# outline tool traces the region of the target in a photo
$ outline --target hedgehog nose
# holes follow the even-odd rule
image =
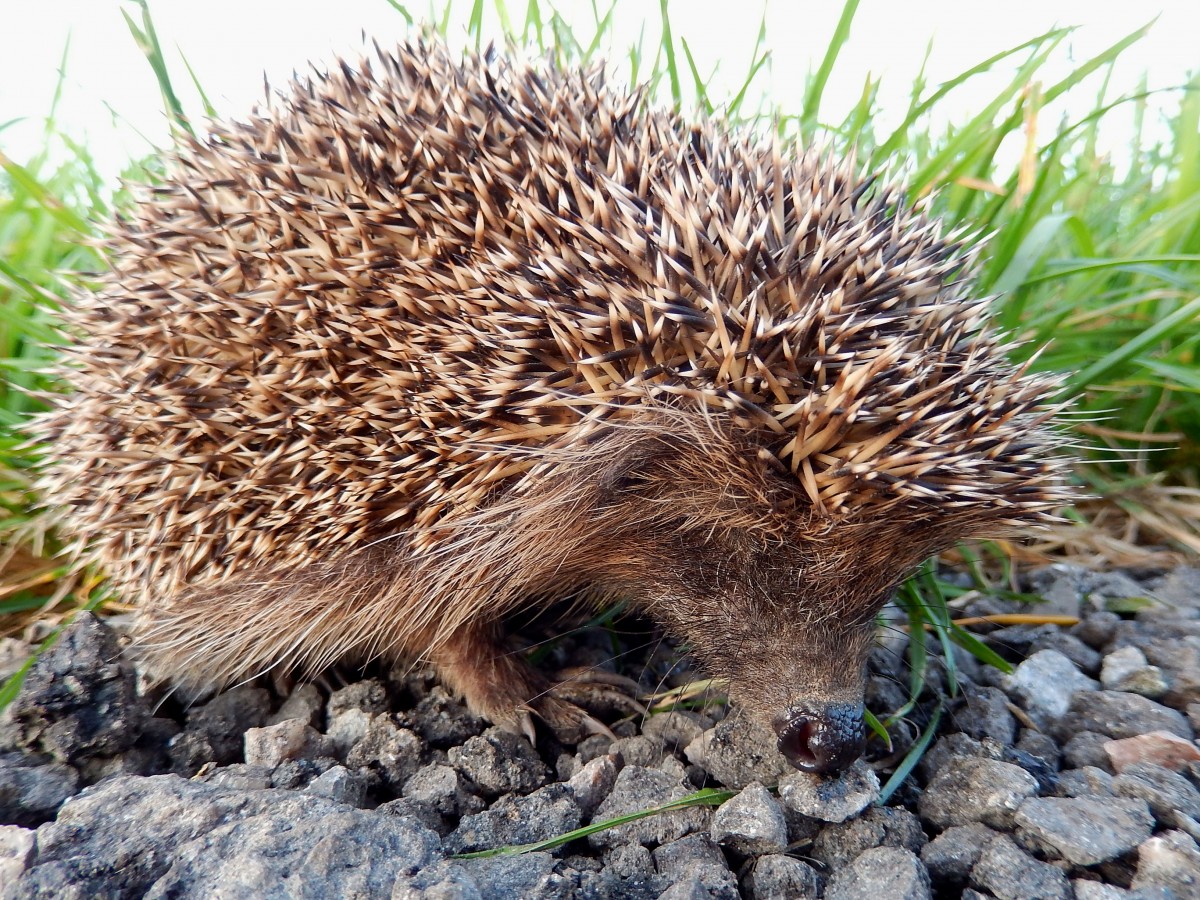
[[[794,767],[802,771],[825,775],[835,774],[844,770],[862,754],[865,743],[865,731],[862,705],[853,703],[831,703],[833,704],[793,706],[783,715],[776,718],[773,724],[779,737],[778,746],[780,751]]]

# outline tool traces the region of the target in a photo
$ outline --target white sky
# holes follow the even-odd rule
[[[1003,4],[980,0],[862,0],[850,42],[839,61],[822,107],[823,117],[839,119],[859,97],[867,74],[884,75],[883,104],[893,123],[908,103],[908,91],[931,37],[935,41],[926,77],[931,85],[1057,24],[1080,26],[1058,58],[1058,75],[1161,13],[1151,35],[1129,53],[1116,85],[1131,90],[1144,69],[1153,88],[1179,84],[1188,70],[1200,70],[1200,0],[1150,0],[1147,4],[1093,0],[1008,0]],[[124,161],[166,141],[167,129],[154,77],[123,23],[122,8],[139,17],[137,5],[117,0],[4,0],[3,22],[7,32],[0,57],[0,125],[18,117],[27,120],[0,130],[0,150],[21,162],[38,146],[39,119],[48,112],[64,44],[71,39],[64,96],[58,116],[61,129],[86,143],[108,175],[116,172]],[[262,96],[263,72],[274,86],[282,86],[293,70],[340,55],[358,56],[364,32],[386,46],[404,37],[405,20],[383,0],[151,0],[158,35],[174,69],[174,83],[188,110],[197,115],[201,107],[178,55],[182,51],[222,116],[239,117]],[[762,0],[673,0],[670,7],[675,34],[686,38],[702,73],[720,62],[713,95],[731,95],[745,75],[761,19]],[[775,0],[768,5],[767,33],[773,66],[757,83],[784,111],[799,111],[804,73],[818,65],[842,7],[836,0]],[[619,0],[615,17],[614,44],[622,53],[644,27],[647,49],[658,41],[658,4],[647,0]],[[553,5],[581,38],[593,34],[591,0],[540,0],[544,16]],[[987,83],[955,94],[949,108],[968,115],[984,101]],[[451,37],[463,43],[470,0],[455,2]],[[523,22],[526,0],[507,0],[513,20]],[[1077,110],[1089,109],[1095,93],[1083,91]],[[1117,124],[1108,132],[1115,146],[1125,137]],[[488,24],[496,32],[493,2],[487,0]],[[426,0],[406,4],[415,14],[426,7]],[[1178,100],[1163,100],[1169,110]]]

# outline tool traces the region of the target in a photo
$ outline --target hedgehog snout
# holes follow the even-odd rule
[[[794,767],[802,771],[825,775],[837,774],[846,769],[862,754],[865,744],[865,729],[862,704],[838,702],[818,705],[799,705],[789,708],[786,713],[774,719],[773,724],[777,734],[779,750]]]

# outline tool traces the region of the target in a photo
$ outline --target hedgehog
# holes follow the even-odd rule
[[[1010,343],[987,325],[988,300],[972,292],[973,241],[947,230],[899,187],[857,175],[855,163],[766,136],[653,108],[646,89],[613,87],[601,66],[578,70],[493,52],[457,55],[437,41],[421,40],[300,76],[238,124],[213,123],[206,137],[181,139],[157,182],[100,239],[110,267],[64,309],[64,393],[34,427],[49,460],[39,483],[80,565],[95,565],[137,610],[134,643],[150,668],[178,685],[212,689],[276,669],[312,675],[338,660],[425,663],[475,714],[532,737],[535,717],[560,734],[598,724],[512,647],[511,621],[531,611],[625,602],[688,646],[701,671],[727,680],[730,697],[748,717],[774,728],[781,753],[800,770],[837,773],[862,754],[865,669],[879,611],[901,579],[923,560],[968,536],[997,536],[1049,520],[1070,498],[1067,462],[1055,450],[1056,381],[1008,362]]]

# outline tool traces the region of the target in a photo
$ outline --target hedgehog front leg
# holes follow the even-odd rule
[[[462,697],[471,710],[505,729],[525,735],[533,744],[535,737],[532,715],[537,715],[562,740],[573,743],[590,734],[601,733],[612,735],[606,726],[575,705],[555,695],[555,687],[516,652],[506,646],[496,631],[485,626],[463,627],[427,656],[443,683]]]

